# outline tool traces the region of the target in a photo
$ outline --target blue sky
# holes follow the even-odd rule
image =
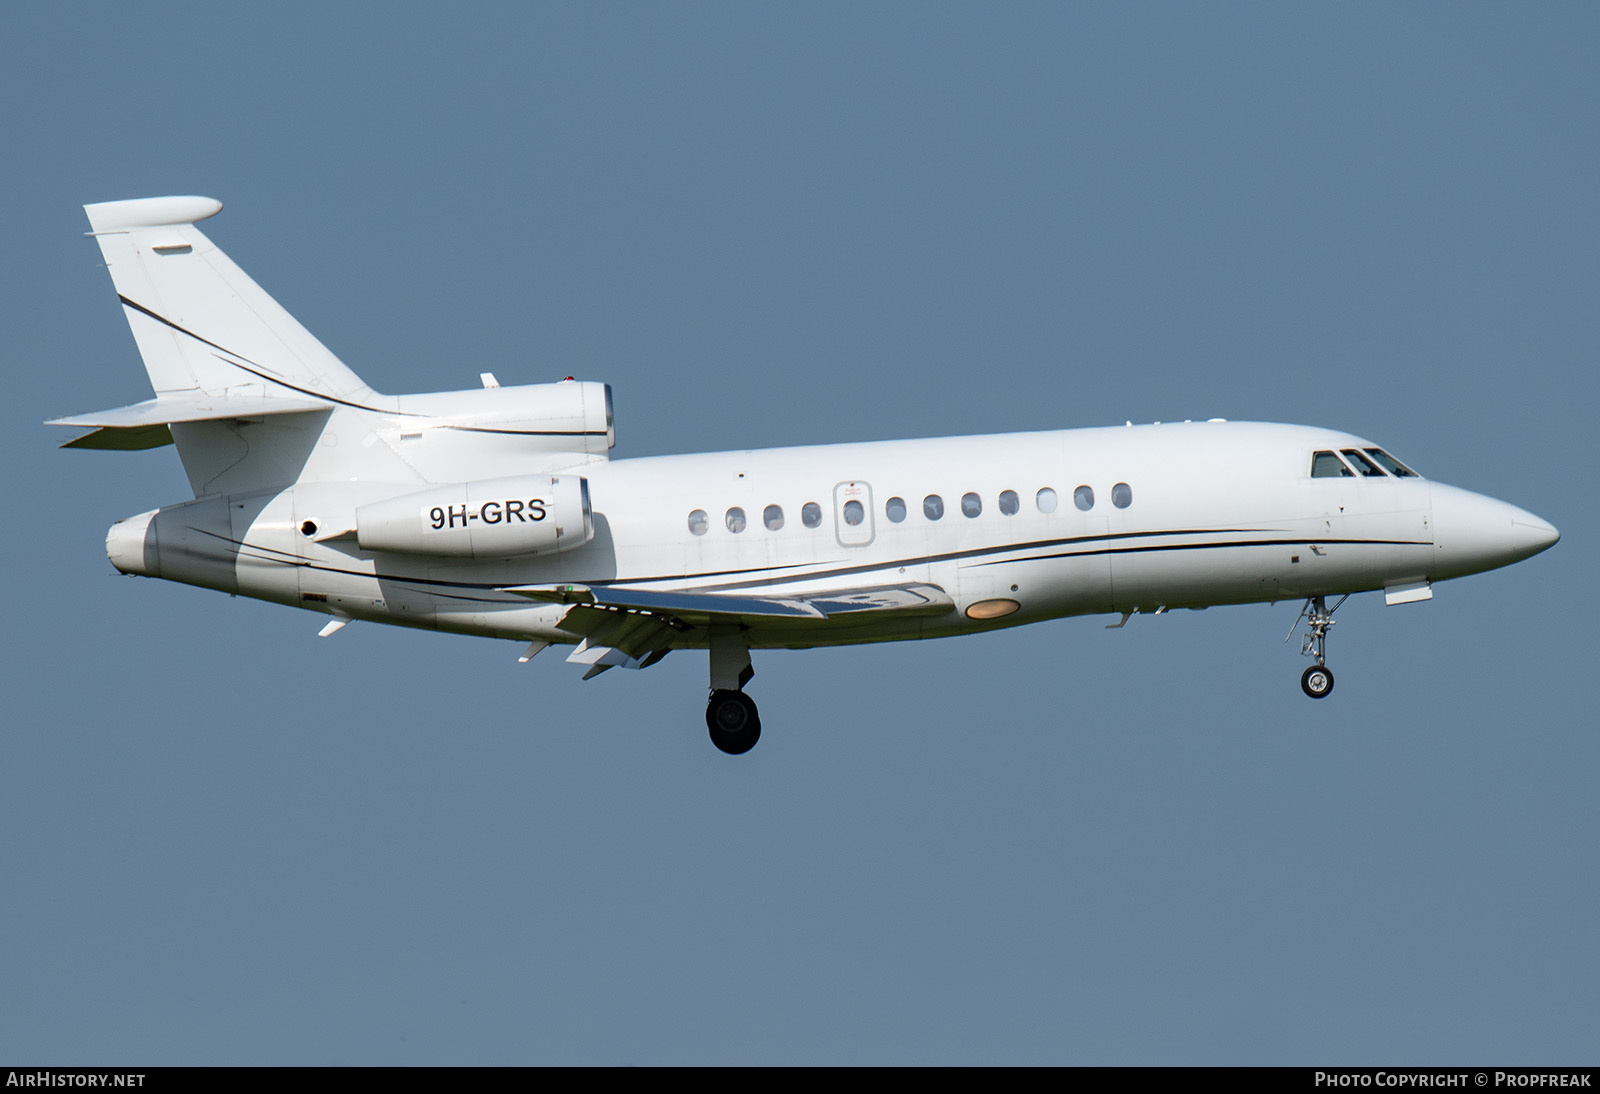
[[[9,163],[4,327],[11,335],[8,721],[0,740],[0,1059],[33,1063],[1566,1063],[1592,1061],[1600,1022],[1595,726],[1592,437],[1596,401],[1600,12],[1591,5],[280,5],[258,12],[161,4],[31,6],[8,13],[0,124]],[[81,214],[82,203],[171,192],[223,199],[209,235],[378,390],[419,391],[578,377],[615,385],[618,456],[1211,417],[1316,423],[1367,435],[1429,476],[1512,501],[1561,527],[1563,543],[1519,567],[1443,585],[1421,606],[1355,597],[1329,641],[1340,689],[1323,704],[1302,697],[1288,603],[1140,618],[1118,632],[1079,618],[969,639],[758,656],[763,743],[737,761],[705,741],[701,656],[583,683],[557,656],[518,666],[516,645],[356,625],[320,641],[321,617],[113,573],[102,550],[112,520],[188,496],[174,453],[57,452],[42,419],[144,399],[146,379]]]

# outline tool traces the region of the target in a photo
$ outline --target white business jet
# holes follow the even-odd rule
[[[760,736],[750,651],[940,637],[1087,613],[1132,614],[1263,601],[1304,600],[1304,693],[1321,700],[1334,688],[1324,643],[1336,609],[1351,592],[1382,590],[1389,604],[1430,599],[1434,582],[1511,564],[1554,545],[1557,529],[1515,506],[1425,479],[1373,442],[1333,430],[1281,424],[1198,422],[609,460],[615,437],[609,386],[591,381],[503,387],[487,372],[479,390],[396,396],[379,395],[337,359],[193,225],[223,208],[208,197],[162,197],[85,207],[157,397],[132,406],[55,420],[91,430],[63,447],[131,450],[175,444],[196,498],[121,520],[107,534],[107,552],[116,569],[309,609],[328,616],[323,636],[362,619],[527,642],[522,661],[556,644],[591,677],[614,667],[646,668],[676,649],[709,650],[711,692],[705,718],[714,744],[727,753],[745,753]]]

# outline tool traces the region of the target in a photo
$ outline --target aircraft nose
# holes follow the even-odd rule
[[[1531,513],[1496,499],[1457,488],[1435,483],[1432,488],[1433,534],[1441,577],[1458,576],[1504,566],[1528,558],[1553,546],[1561,538],[1555,527]]]
[[[1547,549],[1560,540],[1560,533],[1554,526],[1531,513],[1515,508],[1512,519],[1513,533],[1519,558],[1530,557]]]

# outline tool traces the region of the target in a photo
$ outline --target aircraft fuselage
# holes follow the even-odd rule
[[[808,621],[764,620],[747,624],[751,648],[824,645],[950,635],[1080,614],[1141,612],[1310,597],[1428,583],[1508,564],[1550,545],[1556,533],[1548,524],[1513,506],[1415,476],[1310,477],[1313,453],[1376,448],[1359,437],[1318,428],[1257,423],[1197,422],[637,458],[583,464],[595,532],[589,543],[558,554],[478,559],[420,558],[362,550],[352,538],[320,541],[302,530],[309,519],[321,528],[348,523],[359,504],[415,486],[313,482],[248,496],[203,498],[116,525],[109,544],[118,568],[350,617],[505,638],[574,642],[559,625],[565,608],[503,591],[509,587],[568,584],[605,588],[773,596],[916,582],[944,588],[954,603],[942,614],[864,621],[819,631]],[[526,520],[518,499],[479,506],[461,519]],[[675,646],[704,645],[685,633]]]

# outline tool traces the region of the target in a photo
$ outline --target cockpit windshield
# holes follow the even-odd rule
[[[1367,448],[1364,452],[1391,474],[1397,477],[1421,477],[1416,473],[1381,449],[1377,448]]]
[[[1353,449],[1343,449],[1342,453],[1353,467],[1362,475],[1366,477],[1384,477],[1385,473],[1370,459],[1357,450]]]
[[[1332,451],[1319,451],[1314,454],[1311,473],[1313,478],[1325,478],[1354,477],[1353,473]]]
[[[1381,478],[1393,476],[1397,478],[1420,477],[1413,471],[1381,449],[1368,447],[1362,450],[1352,448],[1342,449],[1337,453],[1330,450],[1318,451],[1312,455],[1311,478],[1365,477],[1370,478]]]

